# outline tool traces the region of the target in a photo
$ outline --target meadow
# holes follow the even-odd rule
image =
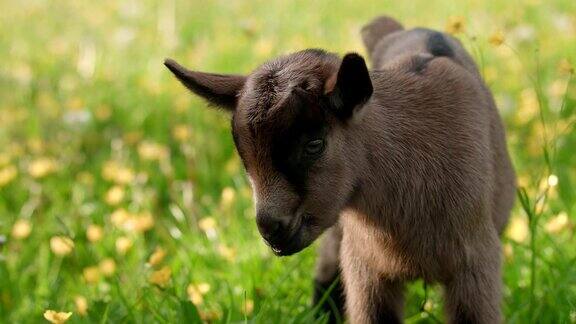
[[[507,323],[576,323],[576,83],[573,76],[576,63],[576,2],[571,0],[462,1],[437,0],[417,1],[213,1],[153,0],[101,1],[1,0],[0,13],[0,323],[122,323],[193,323],[198,322],[317,323],[311,303],[315,246],[291,257],[275,258],[257,234],[250,188],[232,142],[228,116],[189,94],[161,64],[166,56],[174,58],[191,68],[224,73],[246,73],[276,55],[316,46],[342,54],[351,51],[364,52],[358,32],[363,24],[378,14],[390,14],[407,26],[427,26],[455,34],[472,53],[496,99],[506,125],[509,147],[519,178],[518,199],[504,240],[504,312]],[[416,282],[408,287],[406,323],[443,323],[441,289]]]

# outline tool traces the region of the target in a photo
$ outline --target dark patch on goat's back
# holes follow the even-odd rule
[[[432,31],[428,37],[427,43],[426,47],[428,52],[434,56],[454,57],[454,52],[448,41],[444,35],[440,32]]]

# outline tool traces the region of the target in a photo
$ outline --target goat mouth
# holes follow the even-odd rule
[[[307,247],[311,243],[306,243],[304,239],[307,224],[307,220],[309,217],[309,215],[303,215],[299,217],[289,234],[284,237],[280,240],[274,242],[270,242],[266,241],[267,245],[271,248],[272,252],[277,256],[289,256],[301,251],[302,250]]]

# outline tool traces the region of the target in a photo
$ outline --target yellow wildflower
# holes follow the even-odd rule
[[[150,212],[143,212],[136,216],[136,231],[141,232],[145,232],[153,228],[155,222],[154,218]]]
[[[222,192],[221,197],[221,203],[223,207],[229,207],[233,203],[235,199],[236,193],[234,189],[230,187],[225,187]]]
[[[218,250],[220,254],[220,255],[229,261],[234,261],[236,256],[236,250],[227,246],[223,244],[221,244],[218,246]]]
[[[116,249],[119,254],[123,255],[132,247],[133,243],[131,239],[127,237],[123,236],[117,239],[115,243]]]
[[[199,312],[202,320],[208,322],[213,322],[219,319],[221,315],[217,310],[213,310],[205,311],[200,310]]]
[[[105,180],[119,184],[123,184],[124,185],[129,184],[135,179],[134,173],[131,169],[121,165],[114,161],[109,161],[104,164],[102,171],[102,176]]]
[[[149,258],[148,263],[148,264],[153,267],[154,267],[160,264],[164,259],[167,253],[166,252],[163,248],[159,247],[158,246]]]
[[[247,299],[246,298],[244,307],[242,310],[243,314],[247,315],[251,315],[254,309],[254,304],[253,300],[249,299]]]
[[[172,135],[174,139],[180,142],[184,142],[190,139],[191,135],[191,132],[188,126],[183,124],[179,124],[174,127],[172,131]]]
[[[537,95],[535,91],[531,87],[526,89],[522,90],[520,94],[520,98],[518,106],[518,113],[516,114],[519,122],[523,124],[535,118],[538,113],[539,109],[539,103]]]
[[[115,261],[111,258],[106,258],[99,263],[99,267],[100,271],[105,277],[109,277],[113,275],[115,273],[116,269],[116,265]]]
[[[210,285],[206,283],[202,283],[197,285],[191,284],[189,284],[187,288],[187,293],[190,301],[197,306],[203,303],[203,295],[205,295],[210,289]]]
[[[112,206],[117,205],[122,202],[125,196],[125,191],[123,187],[117,185],[115,186],[114,186],[108,190],[105,196],[105,199],[106,203]]]
[[[425,311],[431,312],[432,311],[434,307],[434,303],[431,300],[427,299],[423,307]]]
[[[569,221],[568,216],[566,212],[561,212],[546,223],[545,228],[547,232],[552,234],[561,232],[563,230],[568,227],[569,223]]]
[[[89,284],[93,284],[98,282],[100,278],[100,272],[98,267],[96,266],[92,266],[84,268],[83,273],[83,277],[85,281]]]
[[[198,225],[201,230],[204,231],[209,239],[214,239],[216,236],[216,222],[214,218],[210,217],[206,217],[200,220],[199,219]]]
[[[115,211],[111,214],[111,220],[114,225],[119,228],[123,227],[125,222],[131,217],[131,214],[124,209],[120,208]]]
[[[521,217],[513,217],[508,228],[507,232],[507,236],[511,239],[519,243],[523,242],[527,239],[529,232],[528,224],[525,218]]]
[[[153,272],[149,278],[149,282],[158,286],[162,287],[166,287],[171,278],[171,270],[167,265],[159,270]]]
[[[166,158],[168,155],[168,149],[164,146],[160,144],[146,141],[143,141],[138,147],[138,152],[140,156],[143,160],[158,160]]]
[[[489,43],[495,46],[499,46],[503,44],[505,40],[505,38],[504,34],[501,30],[497,30],[491,35],[489,39]]]
[[[119,226],[124,230],[128,232],[144,232],[149,230],[153,227],[155,222],[153,217],[150,212],[144,212],[140,214],[132,214],[128,213],[126,218],[122,219]]]
[[[66,104],[70,110],[78,110],[83,109],[85,105],[83,100],[79,97],[75,97],[70,99],[66,102]]]
[[[86,233],[88,240],[93,243],[101,240],[103,236],[103,231],[102,227],[94,224],[92,224],[88,226]]]
[[[29,221],[24,219],[21,219],[16,221],[12,228],[12,236],[16,239],[25,239],[30,235],[32,227]]]
[[[2,187],[8,184],[14,180],[17,176],[18,175],[18,171],[16,167],[12,165],[8,165],[8,166],[1,168],[0,169],[0,187]]]
[[[204,217],[206,218],[202,218],[198,223],[199,228],[204,231],[206,232],[208,231],[216,228],[216,222],[214,218],[212,217]]]
[[[76,307],[76,309],[79,315],[84,316],[87,314],[88,304],[88,302],[86,298],[82,296],[78,295],[79,296],[76,296],[74,300]]]
[[[209,292],[211,288],[209,284],[207,283],[199,283],[197,286],[200,293],[204,295]]]
[[[456,34],[464,32],[465,26],[465,21],[463,17],[461,16],[450,16],[448,19],[445,29],[446,32],[450,34]]]
[[[56,164],[54,160],[50,158],[40,158],[33,161],[28,167],[28,171],[31,176],[35,178],[42,178],[52,173],[56,170]]]
[[[72,313],[73,312],[57,312],[53,310],[46,310],[43,315],[45,319],[52,323],[56,324],[60,324],[64,323],[71,317]]]
[[[64,256],[69,254],[73,251],[74,247],[74,242],[69,237],[63,236],[55,236],[51,238],[50,242],[50,246],[53,253],[59,256]]]

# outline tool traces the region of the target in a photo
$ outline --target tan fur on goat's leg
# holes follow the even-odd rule
[[[403,318],[404,290],[404,281],[397,279],[389,279],[384,276],[359,257],[359,254],[354,251],[351,244],[347,244],[346,234],[344,237],[341,251],[342,269],[342,274],[345,285],[346,305],[346,311],[349,321],[354,324],[373,323],[401,323]]]
[[[445,305],[447,318],[449,323],[485,323],[490,324],[502,322],[500,307],[501,295],[501,259],[500,246],[497,236],[493,239],[496,243],[488,247],[483,247],[480,251],[481,255],[474,258],[469,266],[454,275],[452,279],[445,283]]]

